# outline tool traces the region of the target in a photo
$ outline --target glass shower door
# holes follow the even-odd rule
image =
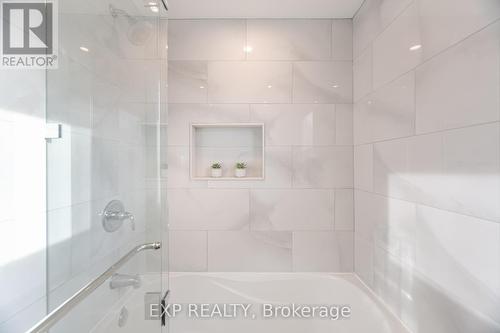
[[[137,246],[162,241],[166,234],[163,229],[163,166],[162,139],[165,98],[166,72],[166,17],[161,2],[115,1],[59,2],[59,47],[58,68],[46,70],[46,119],[56,134],[47,143],[47,312],[52,311],[88,283],[97,277]],[[127,332],[141,331],[154,332],[161,330],[160,321],[144,319],[145,294],[157,299],[163,291],[162,273],[167,271],[161,251],[148,250],[135,254],[111,279],[100,287],[52,328],[50,332],[110,332],[120,329]]]

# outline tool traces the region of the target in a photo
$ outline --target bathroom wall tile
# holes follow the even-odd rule
[[[431,281],[446,294],[456,298],[491,318],[498,319],[498,296],[500,292],[500,224],[481,220],[428,207],[420,206],[418,210],[417,245],[417,263],[416,267],[422,274],[425,279]],[[462,288],[465,284],[469,288]],[[469,249],[472,245],[474,250]]]
[[[409,156],[410,172],[416,192],[418,202],[431,206],[495,221],[499,221],[500,209],[497,204],[500,199],[500,158],[499,154],[500,130],[498,124],[491,124],[450,131],[442,134],[435,134],[416,137],[409,142]]]
[[[357,276],[365,283],[370,287],[374,286],[373,285],[373,254],[374,250],[373,243],[366,237],[362,235],[355,231],[354,242],[354,263],[355,267],[354,270]]]
[[[407,154],[408,144],[406,140],[394,140],[375,144],[373,152],[374,157],[373,168],[374,192],[396,198],[410,200],[414,200],[414,186],[412,182],[412,178],[409,172],[409,168]]]
[[[269,271],[292,271],[292,232],[258,232],[210,231],[208,234],[208,267],[209,271],[246,271],[250,272]]]
[[[328,190],[271,190],[250,190],[250,217],[252,230],[333,230],[334,224],[334,191]]]
[[[252,105],[251,110],[251,122],[260,122],[265,123],[266,145],[335,145],[335,105],[285,104],[268,104],[264,105]]]
[[[16,71],[4,70],[2,73],[2,80],[0,80],[0,120],[23,122],[37,119],[44,119],[45,115],[46,91],[46,82],[45,71]],[[23,90],[18,88],[23,86]]]
[[[170,61],[168,63],[168,95],[169,103],[206,103],[208,98],[208,71],[206,62]]]
[[[500,17],[500,4],[494,0],[464,1],[458,2],[451,0],[441,0],[437,1],[429,0],[418,0],[418,6],[421,28],[421,32],[424,43],[424,58],[428,59],[433,56],[465,38],[471,34],[480,30],[496,20]]]
[[[372,65],[372,51],[371,46],[365,50],[365,52],[356,59],[353,64],[354,90],[354,101],[356,102],[367,95],[372,91],[372,78],[373,74]]]
[[[310,271],[317,272],[351,272],[353,269],[352,265],[353,261],[353,232],[293,232],[293,271],[298,272]]]
[[[169,214],[169,218],[171,230],[237,230],[248,229],[249,217],[249,194],[247,190],[227,190],[219,189],[215,190],[201,189],[172,189],[168,191]]]
[[[353,183],[353,151],[352,147],[344,146],[336,147],[293,147],[293,186],[296,188],[339,188],[352,187]]]
[[[410,202],[389,198],[375,194],[361,191],[356,191],[355,196],[355,214],[356,218],[355,227],[356,233],[370,241],[376,246],[382,248],[396,257],[410,263],[414,263],[415,259],[416,205]]]
[[[168,182],[167,184],[168,188],[207,188],[207,181],[197,181],[191,180],[190,173],[190,165],[189,146],[171,146],[167,148],[168,160]]]
[[[447,189],[450,195],[449,200],[454,203],[454,210],[463,213],[500,222],[500,169],[500,123],[495,124],[485,125],[446,132],[443,136],[444,158],[444,172],[447,177]]]
[[[244,49],[246,40],[246,24],[245,20],[169,20],[169,40],[168,44],[169,48],[169,61],[174,60],[245,60],[245,55]]]
[[[209,90],[209,103],[291,103],[292,65],[286,62],[210,62],[208,66]]]
[[[356,104],[354,110],[356,143],[366,143],[383,140],[409,136],[415,134],[415,77],[413,72],[410,73],[379,89]]]
[[[422,45],[423,41],[420,33],[418,10],[415,2],[405,10],[375,41],[373,45],[373,84],[375,89],[384,84],[389,82],[419,65],[423,61],[422,49],[411,50],[412,46]]]
[[[354,18],[354,54],[356,59],[368,45],[372,43],[375,39],[382,31],[386,27],[394,21],[397,17],[413,0],[366,0],[363,5]]]
[[[495,121],[499,119],[500,78],[498,74],[500,67],[498,60],[500,56],[500,22],[475,35],[431,60],[418,68],[417,73],[417,132],[422,133],[471,125],[486,122]]]
[[[352,104],[339,104],[335,106],[336,116],[336,127],[335,131],[336,135],[336,139],[335,141],[336,145],[353,145],[353,108]]]
[[[335,231],[354,231],[354,194],[352,189],[342,189],[340,190],[335,190]]]
[[[352,62],[298,62],[294,63],[293,94],[293,103],[323,103],[348,104],[352,102]]]
[[[276,189],[291,188],[292,184],[292,147],[273,147],[267,146],[265,149],[265,176],[264,180],[248,181],[250,180],[240,181],[241,180],[235,181],[208,181],[208,188],[271,188]]]
[[[169,260],[170,270],[175,272],[176,271],[182,272],[187,271],[207,271],[207,232],[201,231],[170,231],[169,236]]]
[[[50,274],[48,276],[48,286],[50,290],[53,290],[71,278],[72,269],[71,256],[72,224],[72,211],[71,207],[61,208],[47,212],[47,263]]]
[[[332,23],[332,60],[339,61],[353,61],[353,24],[351,19],[335,19]]]
[[[249,106],[241,104],[170,104],[168,112],[168,145],[172,146],[179,145],[189,145],[190,139],[190,129],[192,123],[212,123],[245,122],[250,121],[249,112]]]
[[[354,188],[369,191],[373,191],[373,145],[370,144],[366,145],[354,146]]]
[[[247,60],[329,60],[330,56],[331,40],[331,20],[263,20],[251,19],[247,21],[247,41],[248,47],[252,47],[252,51],[247,53]]]

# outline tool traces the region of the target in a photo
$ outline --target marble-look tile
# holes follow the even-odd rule
[[[497,310],[500,303],[498,299],[500,292],[500,224],[448,212],[420,205],[418,209],[417,240],[417,259],[416,266],[426,280],[437,286],[446,294],[460,300],[461,303],[469,304],[474,309],[498,322],[499,317]]]
[[[45,108],[47,88],[46,83],[46,75],[45,71],[29,71],[7,70],[2,70],[2,78],[0,81],[0,120],[21,122],[39,119],[45,119]]]
[[[500,221],[500,208],[497,204],[500,200],[500,127],[497,123],[455,130],[443,133],[415,137],[409,143],[409,164],[410,176],[414,185],[417,201],[424,204],[456,212],[494,221]]]
[[[354,105],[354,132],[355,142],[359,144],[410,136],[415,134],[415,74],[411,72],[387,85],[382,87]]]
[[[46,309],[47,299],[44,297],[37,300],[34,300],[34,302],[21,310],[7,320],[0,320],[0,332],[25,332],[29,330],[37,323],[45,317],[47,313]]]
[[[250,190],[250,217],[252,230],[333,230],[334,224],[334,191],[328,190]]]
[[[315,272],[353,272],[353,232],[326,232],[302,231],[293,233],[293,270],[296,272],[310,271]]]
[[[201,189],[170,189],[168,192],[169,216],[170,226],[171,230],[237,230],[248,229],[249,217],[249,194],[247,190]]]
[[[208,181],[208,188],[271,188],[276,189],[291,188],[292,184],[292,147],[273,147],[267,146],[265,149],[265,176],[264,180],[248,181],[250,180],[242,181]]]
[[[206,103],[208,98],[208,93],[209,89],[208,82],[208,71],[206,62],[184,61],[168,61],[168,103]]]
[[[168,145],[174,146],[177,145],[189,145],[190,139],[190,128],[192,123],[231,123],[247,122],[250,120],[249,113],[249,106],[240,104],[170,104],[168,112]]]
[[[354,61],[353,66],[354,90],[353,89],[354,98],[355,103],[367,95],[372,92],[372,50],[370,46],[367,50]]]
[[[353,23],[351,19],[334,19],[332,25],[332,60],[339,61],[353,61]]]
[[[208,64],[209,98],[209,103],[291,103],[292,77],[292,64],[285,62],[237,62],[211,62]]]
[[[331,20],[261,20],[251,19],[247,21],[247,46],[253,50],[247,53],[247,60],[328,60],[330,59],[331,37]]]
[[[354,271],[359,278],[366,284],[370,287],[374,286],[373,285],[373,248],[374,250],[373,244],[370,239],[362,235],[355,231],[354,240]]]
[[[335,119],[336,126],[335,130],[336,136],[335,141],[336,145],[353,145],[353,104],[338,104],[335,106],[336,120]]]
[[[420,30],[417,4],[413,3],[377,38],[373,44],[373,85],[375,89],[395,79],[401,75],[413,69],[423,61],[422,48],[413,49],[414,47],[421,46],[423,42]]]
[[[443,135],[444,173],[447,180],[446,189],[449,195],[449,203],[453,203],[452,210],[463,213],[500,222],[500,123],[485,125],[446,132]]]
[[[417,107],[417,132],[422,133],[460,127],[499,120],[500,78],[498,74],[500,70],[499,60],[500,54],[500,22],[473,36],[434,58],[418,68],[417,73],[416,103]]]
[[[346,146],[339,146],[335,147],[293,147],[293,187],[298,188],[348,188],[353,186],[353,148]]]
[[[396,140],[392,141],[388,141],[375,144],[373,150],[374,161],[373,164],[373,180],[374,192],[386,195],[390,197],[409,200],[414,200],[414,187],[411,176],[409,172],[408,157],[408,144],[407,140]]]
[[[424,49],[423,54],[425,59],[428,59],[470,35],[482,29],[499,18],[500,18],[500,2],[493,0],[465,1],[458,2],[451,0],[441,0],[437,1],[429,0],[418,0],[418,6],[423,43]]]
[[[251,110],[251,122],[261,122],[265,124],[266,144],[271,146],[280,145],[335,145],[335,105],[285,104],[268,104],[264,105],[252,105]]]
[[[187,271],[207,271],[207,231],[169,231],[169,267],[170,271],[186,272]]]
[[[367,145],[354,146],[354,188],[372,192],[373,190],[373,145],[367,143]]]
[[[354,58],[356,59],[375,39],[382,31],[385,28],[413,1],[411,0],[366,0],[363,5],[356,15],[353,20],[354,26]]]
[[[383,249],[398,258],[410,263],[414,263],[415,259],[416,205],[410,202],[389,198],[375,194],[361,191],[356,191],[355,198],[356,201],[355,212],[356,219],[355,224],[355,229],[357,234],[361,235],[378,247]]]
[[[354,231],[354,194],[352,189],[341,189],[339,190],[335,190],[335,231]]]
[[[271,231],[263,232],[210,231],[208,234],[208,271],[246,271],[250,272],[269,271],[278,271],[283,272],[292,270],[292,232],[275,232]]]
[[[189,146],[169,146],[167,149],[168,177],[167,188],[207,188],[207,181],[195,181],[191,179],[190,172],[190,165]]]
[[[245,20],[169,20],[169,28],[168,55],[169,61],[174,60],[245,60],[245,55],[244,49],[246,40],[246,24]]]
[[[353,81],[352,72],[352,62],[346,61],[341,62],[298,62],[294,63],[293,93],[293,103],[322,103],[345,104],[352,103],[352,85]]]

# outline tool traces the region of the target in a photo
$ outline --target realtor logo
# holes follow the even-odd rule
[[[57,20],[56,1],[39,0],[26,2],[2,1],[1,6],[1,20],[2,55],[1,68],[57,68]]]

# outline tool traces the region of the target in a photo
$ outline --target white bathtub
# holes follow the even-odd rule
[[[210,333],[239,332],[243,333],[258,332],[268,333],[285,332],[295,333],[332,332],[374,333],[397,332],[408,332],[404,327],[368,289],[353,274],[297,273],[170,273],[169,288],[171,292],[169,303],[182,304],[183,310],[174,318],[167,319],[168,327],[162,332],[179,333],[205,332]],[[94,328],[93,333],[115,333],[160,332],[159,321],[144,321],[144,293],[159,287],[159,278],[154,276],[143,276],[144,283],[142,288],[131,292]],[[262,304],[280,304],[287,305],[292,303],[305,306],[326,305],[350,306],[350,319],[332,320],[318,317],[314,318],[262,318]],[[217,319],[199,319],[187,317],[187,304],[203,304],[251,304],[250,311],[257,316]],[[124,307],[128,308],[129,316],[127,322],[122,328],[118,326],[119,311]]]

